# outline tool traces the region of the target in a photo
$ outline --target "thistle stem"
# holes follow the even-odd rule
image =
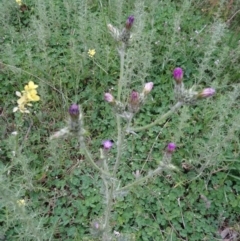
[[[163,171],[163,170],[168,169],[178,171],[177,167],[174,166],[170,164],[164,164],[163,162],[163,164],[159,166],[159,167],[152,171],[147,174],[146,176],[139,178],[133,182],[117,190],[117,191],[122,192],[122,191],[126,191],[135,186],[139,185],[145,181],[146,181],[156,175]]]
[[[119,101],[121,100],[121,96],[123,84],[123,80],[124,66],[125,50],[125,45],[123,42],[120,50],[119,48],[120,62],[120,75],[118,85],[118,91],[117,100]]]
[[[105,189],[106,205],[104,219],[104,230],[102,238],[103,241],[106,241],[106,237],[108,237],[108,233],[110,230],[110,226],[109,224],[111,211],[112,209],[112,204],[113,190],[113,186],[112,184],[109,191],[109,186],[107,181],[105,177],[103,176],[102,178],[104,183]]]
[[[104,174],[102,178],[105,186],[105,196],[107,204],[106,205],[104,213],[104,232],[102,238],[103,241],[105,241],[107,236],[110,229],[110,227],[109,223],[112,207],[112,201],[113,197],[114,189],[113,183],[110,183],[110,179],[106,179]],[[123,137],[121,123],[121,117],[118,115],[116,115],[117,129],[118,132],[117,137],[117,154],[115,164],[113,170],[113,177],[115,177],[120,163],[121,157],[122,143]],[[118,92],[117,99],[120,103],[122,91],[123,85],[124,62],[125,52],[125,48],[124,44],[122,44],[122,48],[117,51],[119,51],[120,59],[120,75],[118,83]]]
[[[121,122],[121,118],[118,114],[116,117],[117,119],[117,126],[118,132],[117,147],[117,154],[116,161],[114,166],[113,175],[115,176],[120,163],[121,154],[122,144],[122,133]]]
[[[122,141],[123,137],[122,134],[121,119],[119,115],[116,115],[117,123],[118,136],[117,143],[117,154],[116,161],[114,166],[113,175],[115,176],[119,165],[120,163],[121,152],[122,146]],[[122,47],[119,51],[120,57],[120,76],[118,84],[118,102],[119,100],[120,102],[122,89],[123,83],[124,63],[125,49],[125,45],[123,42]]]
[[[147,125],[140,127],[131,128],[126,131],[130,132],[136,132],[148,129],[158,124],[160,124],[167,118],[182,106],[184,104],[181,102],[177,102],[168,112],[161,116],[153,122]]]
[[[143,177],[138,179],[131,183],[119,189],[118,191],[124,191],[128,190],[132,187],[136,186],[144,182],[145,181],[146,181],[150,178],[159,173],[163,170],[163,166],[159,166],[159,167],[150,173]]]
[[[81,144],[85,154],[85,156],[89,162],[90,162],[93,167],[103,175],[110,177],[112,175],[101,168],[96,164],[92,158],[90,153],[83,142]]]
[[[81,146],[82,149],[84,150],[85,156],[94,168],[98,171],[103,175],[108,176],[108,177],[111,176],[110,173],[105,170],[104,170],[97,165],[94,161],[88,149],[85,144],[84,131],[85,133],[83,126],[84,128],[84,122],[82,113],[81,108],[79,105],[79,113],[80,111],[79,120],[78,119],[80,128],[78,136],[79,138],[79,142]]]

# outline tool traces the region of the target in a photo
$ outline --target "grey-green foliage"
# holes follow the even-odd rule
[[[167,13],[166,15],[167,17],[165,21],[165,26],[166,26],[163,30],[162,35],[167,35],[169,39],[170,40],[166,42],[166,45],[167,51],[164,53],[163,58],[164,59],[162,63],[160,63],[160,66],[164,69],[165,65],[172,61],[176,52],[180,52],[184,51],[184,40],[186,40],[183,35],[182,37],[181,31],[182,27],[182,23],[188,11],[191,6],[192,1],[186,0],[184,0],[177,11],[175,9],[176,7],[176,3],[172,2],[171,6],[174,10],[175,11],[170,12],[169,17]],[[162,8],[161,12],[165,13],[164,8],[164,2],[162,2]]]
[[[199,64],[199,71],[197,77],[196,83],[200,85],[202,81],[210,85],[212,80],[206,74],[207,71],[214,72],[215,69],[218,62],[218,58],[221,58],[221,56],[225,55],[227,51],[226,52],[226,48],[225,51],[221,51],[214,55],[215,52],[218,47],[217,45],[222,41],[224,36],[226,33],[226,25],[219,20],[214,23],[208,26],[202,31],[206,31],[210,37],[209,42],[204,42],[201,47],[204,51],[204,55]]]
[[[43,240],[50,235],[45,227],[43,232],[41,212],[36,209],[33,204],[31,199],[29,201],[26,192],[30,190],[32,191],[37,189],[32,180],[33,170],[30,170],[29,163],[27,163],[28,159],[26,156],[21,156],[12,157],[12,164],[8,166],[1,165],[0,176],[0,185],[1,199],[0,197],[1,205],[0,219],[1,225],[1,230],[0,234],[4,237],[8,232],[8,238],[11,238],[11,240]],[[9,236],[14,228],[15,232]]]
[[[239,130],[240,130],[239,120],[240,116],[239,105],[237,104],[240,94],[240,87],[237,83],[229,92],[225,92],[225,95],[219,96],[218,100],[204,108],[203,108],[202,113],[205,119],[208,119],[211,112],[211,117],[212,123],[208,126],[206,131],[203,136],[203,140],[194,144],[193,147],[195,151],[196,155],[196,159],[197,163],[203,164],[199,170],[200,173],[204,171],[205,168],[213,168],[217,169],[225,166],[227,161],[233,162],[239,158],[239,150],[240,146],[239,139],[240,134]]]
[[[135,6],[135,10],[132,12],[135,17],[135,22],[129,49],[127,50],[125,66],[124,77],[125,84],[124,85],[126,89],[124,90],[126,91],[132,88],[139,88],[138,86],[139,84],[141,89],[143,85],[147,80],[148,72],[151,66],[152,56],[152,41],[154,33],[154,29],[152,27],[149,22],[150,18],[148,17],[148,13],[143,10],[146,6],[145,1],[136,1]],[[144,30],[148,33],[143,34]]]

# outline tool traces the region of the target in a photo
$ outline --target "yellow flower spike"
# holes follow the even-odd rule
[[[94,57],[94,56],[96,53],[95,49],[89,49],[88,53],[89,57],[92,57],[90,58]]]
[[[19,97],[20,97],[17,101],[18,106],[16,107],[14,107],[13,112],[19,111],[23,113],[30,113],[30,111],[24,106],[31,106],[33,105],[29,103],[32,102],[38,101],[40,100],[40,96],[39,98],[36,88],[38,88],[38,85],[35,85],[33,81],[28,81],[30,82],[26,85],[25,86],[23,91],[22,92],[16,91],[16,95]]]

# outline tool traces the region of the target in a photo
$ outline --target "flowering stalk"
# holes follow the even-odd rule
[[[117,112],[120,109],[119,112],[121,112],[121,99],[122,91],[124,80],[124,68],[125,52],[126,46],[130,37],[130,31],[129,31],[132,26],[134,20],[133,16],[130,16],[127,21],[125,27],[120,36],[118,30],[110,25],[108,25],[109,29],[113,30],[112,33],[116,37],[117,35],[118,40],[122,41],[121,46],[118,50],[120,58],[120,76],[118,82],[118,87],[117,100],[116,103],[114,99],[109,93],[105,94],[105,100],[114,105]],[[104,219],[104,229],[102,237],[102,240],[106,240],[109,235],[108,233],[110,229],[109,220],[110,222],[110,216],[112,208],[112,202],[114,190],[114,186],[111,180],[107,180],[103,175],[102,177],[104,182],[106,203]],[[125,133],[122,132],[121,120],[121,116],[117,113],[116,117],[117,127],[117,154],[116,159],[113,170],[113,177],[115,177],[121,160],[122,148],[122,141],[124,138]]]
[[[108,28],[110,32],[114,39],[118,42],[120,42],[120,46],[118,48],[118,52],[120,56],[120,75],[118,83],[118,91],[117,100],[120,101],[121,97],[123,82],[124,61],[125,56],[125,52],[126,46],[127,46],[131,35],[130,31],[133,25],[134,21],[134,16],[132,15],[130,15],[126,21],[125,26],[123,29],[121,33],[120,32],[118,29],[110,24],[107,25]]]
[[[30,111],[25,107],[27,106],[31,106],[33,105],[29,102],[35,102],[40,100],[40,96],[39,98],[36,88],[37,90],[38,86],[39,85],[35,85],[33,81],[29,81],[29,82],[26,86],[25,84],[24,90],[20,92],[18,90],[16,93],[17,96],[20,97],[17,102],[18,104],[18,106],[16,107],[14,107],[13,112],[19,111],[23,113],[30,113]]]
[[[113,182],[114,178],[110,178],[103,172],[101,176],[104,186],[104,194],[106,205],[104,212],[104,216],[101,225],[101,229],[99,234],[98,237],[102,237],[102,240],[109,240],[110,226],[109,224],[112,207],[113,194],[114,188]],[[108,154],[113,146],[114,142],[111,140],[104,140],[102,143],[102,147],[100,150],[101,155],[100,156],[101,160],[103,160],[103,165],[104,171],[108,172],[109,169],[107,164],[107,160],[106,158]]]
[[[120,159],[122,146],[122,138],[123,140],[121,124],[121,119],[119,115],[116,115],[117,125],[118,134],[117,139],[117,155],[116,160],[113,172],[115,177],[116,172],[120,163]],[[118,92],[117,99],[120,103],[121,99],[122,90],[124,79],[123,75],[124,73],[124,67],[125,53],[125,49],[124,47],[119,50],[120,58],[120,75],[118,83]],[[133,21],[132,22],[133,24]],[[123,44],[124,46],[124,43]]]

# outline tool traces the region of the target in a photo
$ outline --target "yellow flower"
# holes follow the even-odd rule
[[[26,204],[25,200],[23,199],[19,199],[18,201],[17,199],[17,204],[20,206],[25,206]]]
[[[28,100],[29,101],[39,101],[40,99],[41,98],[37,95],[37,91],[35,90],[29,90],[31,91],[26,91],[25,93]]]
[[[29,81],[28,85],[25,85],[24,89],[25,89],[24,93],[26,93],[26,98],[27,96],[28,101],[39,101],[40,99],[40,98],[37,94],[36,88],[38,88],[38,85],[35,85],[33,81]]]
[[[90,58],[94,57],[94,56],[96,53],[95,49],[89,49],[88,53],[89,57],[92,57]]]
[[[18,90],[16,93],[17,96],[20,97],[17,102],[18,104],[18,106],[13,109],[13,112],[15,112],[18,110],[23,113],[30,113],[25,106],[28,105],[28,106],[32,106],[29,102],[35,101],[39,101],[40,99],[40,98],[37,94],[37,90],[35,89],[39,86],[37,85],[35,85],[33,81],[31,81],[23,88],[25,89],[21,94]]]
[[[22,1],[20,0],[16,0],[16,2],[20,7],[22,5]]]
[[[23,113],[30,113],[25,106],[25,105],[29,105],[28,102],[29,102],[27,98],[26,94],[23,94],[23,95],[18,91],[17,90],[16,94],[19,98],[20,97],[17,101],[18,105],[18,107],[14,107],[13,112],[16,112],[18,110]]]
[[[24,89],[26,90],[24,91],[28,91],[33,90],[39,87],[37,86],[39,85],[35,85],[33,81],[29,81],[28,85],[25,85]]]

